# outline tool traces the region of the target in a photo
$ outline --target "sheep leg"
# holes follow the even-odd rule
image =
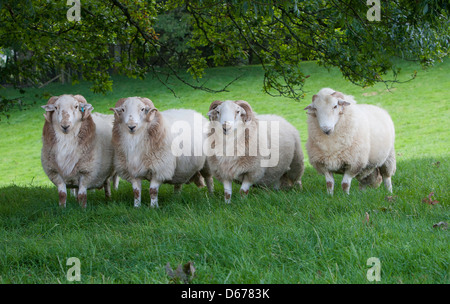
[[[119,174],[115,174],[113,177],[113,181],[114,189],[117,190],[118,190],[118,186],[119,186],[120,179],[118,175]]]
[[[65,183],[61,183],[57,185],[58,189],[59,199],[59,206],[63,208],[65,208],[66,207],[67,191]]]
[[[161,182],[155,179],[152,179],[150,183],[150,187],[149,191],[150,193],[151,205],[149,205],[153,208],[157,208],[159,207],[158,202],[158,191],[161,184]]]
[[[209,176],[205,178],[206,183],[208,191],[210,194],[214,193],[214,184],[213,177],[211,176]]]
[[[224,189],[224,191],[225,203],[229,204],[231,202],[232,188],[232,181],[231,181],[225,180],[227,181],[223,181]]]
[[[178,194],[181,193],[182,185],[183,184],[175,184],[174,187],[174,193]]]
[[[333,195],[334,189],[334,181],[333,174],[331,172],[327,171],[326,173],[325,171],[325,175],[327,190],[328,194]]]
[[[246,176],[243,179],[243,181],[240,189],[240,193],[242,197],[246,197],[248,194],[249,190],[252,185],[252,184],[249,180],[249,179],[246,174]]]
[[[198,188],[201,188],[205,186],[205,181],[203,176],[202,176],[200,172],[196,172],[192,177],[189,182],[193,182]]]
[[[139,208],[141,205],[141,190],[142,184],[140,179],[134,179],[131,181],[133,190],[134,198],[134,207]]]
[[[396,150],[392,149],[388,158],[384,164],[380,167],[380,173],[382,176],[386,190],[387,190],[391,193],[393,192],[392,187],[391,176],[395,173],[396,169],[396,164],[395,151]]]
[[[383,179],[386,190],[387,190],[391,193],[393,192],[392,188],[391,177],[388,177]]]
[[[72,188],[71,190],[70,188],[70,192],[72,196],[77,197],[78,193],[77,189],[76,188]]]
[[[206,183],[207,188],[209,193],[211,193],[211,195],[214,191],[214,184],[213,177],[211,173],[211,170],[208,163],[206,161],[204,166],[200,171],[200,173],[203,177]]]
[[[282,184],[284,184],[281,180],[281,179],[279,180],[274,182],[273,184],[273,188],[275,191],[279,191],[282,187]],[[283,177],[282,178],[283,180]]]
[[[83,185],[80,182],[79,186],[77,199],[79,203],[82,208],[86,208],[87,204],[87,188]]]
[[[105,182],[103,186],[105,193],[105,199],[108,200],[111,198],[111,181],[109,177]]]
[[[351,186],[351,182],[354,176],[351,175],[347,172],[345,172],[343,178],[341,185],[343,190],[346,194],[349,194],[350,186]]]

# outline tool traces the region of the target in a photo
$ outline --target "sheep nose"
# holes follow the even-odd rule
[[[61,128],[64,130],[62,131],[66,133],[69,127],[69,125],[61,125]]]
[[[223,131],[225,134],[231,129],[231,125],[229,123],[225,123],[222,125]]]
[[[137,126],[128,126],[128,127],[130,131],[130,132],[134,132],[136,127]]]
[[[333,129],[324,129],[323,132],[327,135],[331,134],[332,130]]]
[[[323,127],[321,128],[323,132],[327,135],[331,134],[333,129],[332,127]]]

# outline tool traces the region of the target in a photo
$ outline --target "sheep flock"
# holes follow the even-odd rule
[[[86,209],[88,189],[104,189],[106,199],[111,198],[111,181],[117,190],[119,178],[130,183],[133,190],[129,197],[137,208],[141,206],[142,180],[150,181],[149,194],[151,207],[158,207],[158,191],[161,184],[172,184],[176,193],[181,191],[183,184],[193,183],[200,188],[206,186],[210,194],[214,192],[214,177],[223,184],[225,203],[231,203],[233,182],[240,183],[240,195],[246,198],[252,185],[275,191],[293,188],[302,189],[302,179],[304,171],[304,158],[299,131],[283,117],[271,114],[257,115],[248,102],[241,100],[213,101],[205,111],[205,116],[191,109],[171,109],[160,112],[150,99],[143,97],[121,98],[116,102],[109,115],[92,112],[94,107],[82,96],[66,94],[51,97],[43,107],[45,120],[43,129],[41,161],[44,171],[58,190],[59,206],[65,207],[69,188],[73,191],[80,205]],[[396,170],[394,125],[388,112],[376,106],[357,103],[353,97],[325,87],[312,97],[312,102],[306,108],[308,131],[306,146],[309,162],[319,174],[325,177],[326,191],[332,196],[334,191],[334,173],[343,175],[341,186],[346,195],[350,193],[351,182],[355,177],[361,190],[367,187],[378,187],[383,181],[387,191],[392,192],[392,177]]]

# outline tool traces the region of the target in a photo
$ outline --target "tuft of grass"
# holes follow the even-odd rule
[[[41,90],[31,89],[25,95],[25,101],[38,104],[24,112],[13,112],[9,121],[0,121],[0,283],[70,283],[66,278],[69,267],[65,264],[69,257],[79,257],[81,265],[81,283],[171,283],[164,265],[177,265],[192,261],[196,270],[192,283],[367,283],[367,258],[378,257],[381,263],[381,283],[449,283],[449,230],[433,227],[436,222],[450,222],[449,199],[449,99],[447,89],[450,85],[450,61],[446,60],[432,69],[419,72],[416,80],[398,85],[389,92],[382,84],[365,89],[347,83],[336,69],[326,70],[311,62],[301,63],[310,76],[305,86],[306,100],[300,103],[288,99],[267,97],[261,90],[262,70],[257,66],[211,69],[208,83],[218,88],[239,74],[244,75],[229,88],[230,92],[211,95],[173,83],[178,99],[154,79],[137,80],[115,77],[114,92],[101,96],[92,94],[85,82],[74,86],[53,84]],[[239,197],[239,185],[233,185],[232,203],[228,205],[223,202],[223,186],[216,181],[213,196],[193,185],[185,185],[181,194],[174,194],[172,186],[162,185],[160,192],[160,209],[150,209],[150,197],[144,192],[141,209],[133,208],[131,184],[121,180],[119,190],[113,192],[111,201],[105,202],[103,191],[88,191],[88,210],[81,210],[74,197],[69,196],[66,209],[59,209],[57,191],[45,175],[40,164],[41,134],[43,121],[41,105],[47,100],[36,100],[35,95],[44,92],[57,95],[65,93],[82,93],[97,111],[104,113],[122,96],[147,96],[162,110],[173,108],[191,108],[205,114],[211,101],[218,99],[246,99],[257,113],[275,113],[283,116],[299,129],[306,158],[303,190],[273,191],[262,188],[252,188],[248,197]],[[333,197],[327,196],[324,177],[317,174],[309,164],[304,146],[307,138],[306,115],[302,109],[309,103],[312,95],[323,87],[331,87],[354,96],[358,102],[380,105],[390,112],[396,127],[397,172],[393,178],[394,195],[389,194],[383,187],[359,192],[357,181],[353,182],[349,197],[338,186]],[[432,206],[422,202],[432,191],[438,203]],[[403,75],[410,75],[416,67],[409,63],[403,63]],[[149,182],[143,182],[143,189],[149,189]],[[336,176],[336,185],[340,183],[342,176]],[[13,96],[15,92],[7,89],[6,94]]]

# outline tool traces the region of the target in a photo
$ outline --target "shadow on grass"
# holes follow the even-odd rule
[[[436,158],[428,158],[408,160],[398,160],[396,173],[393,178],[394,196],[404,195],[410,197],[424,198],[432,192],[437,200],[444,204],[448,202],[449,193],[448,186],[450,182],[449,167],[449,158],[438,157]],[[36,186],[23,186],[14,184],[0,188],[0,215],[5,215],[13,213],[17,210],[23,210],[49,208],[58,208],[58,199],[56,187]],[[304,190],[272,191],[260,188],[252,188],[249,195],[252,200],[258,200],[258,197],[264,198],[277,196],[290,198],[306,196],[310,199],[328,200],[333,198],[326,196],[326,187],[324,177],[319,175],[308,163],[302,179]],[[206,188],[198,189],[192,184],[183,186],[182,194],[174,194],[172,185],[161,185],[159,196],[162,207],[173,204],[187,204],[205,201],[223,203],[223,185],[215,180],[215,193],[211,195],[207,194]],[[103,190],[88,190],[88,209],[117,204],[132,208],[133,202],[131,185],[122,179],[118,190],[113,190],[111,200],[106,201]],[[385,190],[383,185],[377,189],[369,189],[362,193],[358,188],[358,182],[354,179],[349,196],[381,193],[386,196],[391,195]],[[340,200],[346,198],[339,186],[342,179],[342,175],[335,175],[335,191],[334,198]],[[144,206],[149,205],[148,189],[149,183],[145,180],[142,187],[143,191],[142,200]],[[239,184],[233,183],[233,201],[238,203],[246,200],[239,197]],[[72,195],[68,195],[67,208],[79,208],[76,198]]]

